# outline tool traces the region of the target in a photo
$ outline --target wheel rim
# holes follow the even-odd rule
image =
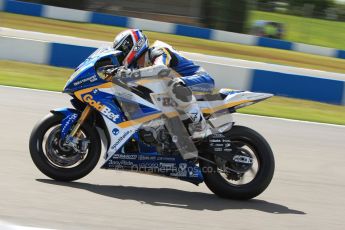
[[[49,163],[55,167],[60,168],[73,168],[79,165],[84,162],[87,157],[89,150],[89,146],[85,153],[78,152],[71,148],[67,146],[63,146],[63,141],[60,137],[61,129],[61,125],[57,125],[50,128],[45,134],[43,138],[42,145],[44,154]],[[80,137],[84,139],[86,136],[85,132],[81,131]]]
[[[237,171],[231,167],[232,166],[228,164],[228,162],[217,157],[215,157],[215,161],[217,165],[217,173],[229,184],[233,186],[242,186],[251,183],[257,176],[260,170],[260,162],[257,151],[255,149],[247,140],[233,140],[232,143],[249,156],[253,159],[253,162],[250,168],[244,172],[241,172]]]

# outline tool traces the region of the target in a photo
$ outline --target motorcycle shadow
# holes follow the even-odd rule
[[[102,185],[77,182],[62,182],[46,179],[35,179],[39,182],[73,188],[86,190],[100,195],[123,200],[133,200],[145,204],[149,204],[155,206],[162,206],[188,209],[193,210],[209,210],[213,211],[230,210],[240,210],[244,209],[260,211],[275,214],[298,214],[303,215],[307,213],[302,211],[291,209],[283,205],[273,203],[262,200],[256,199],[245,201],[240,201],[224,199],[218,197],[212,194],[180,190],[169,188],[153,188],[128,186],[108,185]]]

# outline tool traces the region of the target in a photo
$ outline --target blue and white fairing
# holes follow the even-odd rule
[[[161,155],[154,146],[148,145],[140,139],[137,131],[145,126],[150,128],[159,126],[164,116],[171,117],[180,115],[170,101],[170,97],[166,92],[166,86],[170,78],[139,79],[133,84],[124,84],[120,81],[115,83],[104,80],[97,72],[97,68],[109,65],[120,67],[119,61],[122,57],[122,53],[111,48],[100,48],[93,53],[81,64],[77,68],[75,72],[70,78],[65,87],[64,92],[74,96],[72,101],[76,101],[83,106],[74,105],[75,109],[61,109],[52,111],[63,115],[62,126],[62,135],[67,138],[69,131],[77,120],[86,105],[91,107],[93,111],[101,115],[102,124],[97,124],[107,135],[107,147],[105,155],[105,162],[101,168],[114,169],[135,170],[155,173],[161,175],[177,178],[197,184],[203,181],[201,170],[194,162],[190,161],[178,154],[169,156]],[[202,100],[197,102],[203,113],[211,115],[213,120],[221,120],[214,116],[215,112],[235,108],[267,98],[271,95],[222,89],[216,100]],[[224,123],[216,122],[219,127],[224,124],[229,126],[229,120],[224,118]],[[126,146],[138,146],[133,150],[127,150]],[[158,125],[149,124],[147,122],[158,123]],[[181,122],[181,130],[185,129]]]
[[[110,47],[101,47],[93,53],[82,63],[78,66],[67,82],[64,88],[63,92],[70,94],[76,91],[105,83],[107,82],[97,74],[97,63],[102,63],[103,65],[107,65],[120,66],[120,63],[118,62],[118,58],[123,52],[117,51]]]

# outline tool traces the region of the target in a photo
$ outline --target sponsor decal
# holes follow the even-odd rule
[[[194,170],[188,170],[189,176],[190,177],[195,177],[193,178],[198,177],[198,175],[195,171],[194,173]]]
[[[117,122],[117,120],[120,116],[118,114],[114,114],[111,110],[110,108],[105,105],[104,105],[100,102],[98,102],[94,100],[92,95],[90,94],[86,94],[83,98],[84,101],[94,108],[100,112],[104,115],[111,120],[115,122]]]
[[[179,171],[171,173],[170,172],[170,176],[177,177],[187,177],[187,170],[183,171]]]
[[[190,118],[193,122],[194,123],[199,122],[201,120],[200,115],[198,112],[192,112],[187,114],[191,115],[190,116]]]
[[[128,154],[114,154],[113,157],[113,159],[129,160],[133,160],[137,159],[138,155]]]
[[[65,133],[69,130],[65,130],[70,127],[70,125],[74,123],[78,117],[78,115],[76,114],[72,114],[72,115],[68,117],[68,119],[64,125],[62,131],[60,132]]]
[[[148,162],[146,163],[141,163],[139,164],[139,168],[148,168],[157,169],[159,168],[158,163],[152,162]]]
[[[177,107],[177,104],[172,98],[168,97],[158,96],[156,100],[157,100],[157,101],[162,103],[162,106],[169,107]]]
[[[121,166],[131,166],[135,165],[133,162],[124,160],[122,160],[119,162]]]
[[[214,143],[220,142],[218,143],[223,142],[219,139],[210,139],[209,142]]]
[[[145,42],[144,38],[141,38],[134,47],[133,51],[134,50],[136,52],[140,50],[144,44]]]
[[[170,176],[179,177],[194,177],[194,178],[198,177],[198,169],[194,166],[188,166],[188,164],[186,163],[180,163],[178,169],[178,171],[170,173]]]
[[[158,160],[156,156],[147,156],[139,155],[139,159],[140,161],[151,160]]]
[[[159,156],[157,156],[157,160],[160,161],[174,161],[177,160],[173,157]]]
[[[212,138],[224,138],[225,136],[223,134],[219,133],[216,133],[212,135]]]
[[[180,163],[179,166],[179,171],[185,171],[187,168],[187,164],[185,163]]]
[[[168,106],[168,107],[172,106],[173,107],[177,107],[177,103],[171,98],[167,97],[164,97],[162,101],[163,106]]]
[[[115,144],[111,146],[111,149],[116,149],[117,146],[124,140],[132,133],[132,130],[127,130],[122,136],[117,139],[118,140],[114,143]]]
[[[176,170],[176,164],[174,163],[159,163],[159,166],[160,170]]]
[[[73,84],[74,86],[78,86],[79,85],[87,82],[91,83],[97,81],[97,77],[98,76],[94,75],[93,76],[83,79],[79,81],[74,82]]]
[[[112,130],[113,135],[114,134],[115,135],[119,134],[119,129],[115,128]]]
[[[139,160],[150,160],[150,156],[145,156],[139,155]],[[154,160],[155,160],[155,159],[154,158]]]
[[[123,98],[127,99],[132,100],[133,96],[131,93],[127,92],[118,92],[116,95]]]

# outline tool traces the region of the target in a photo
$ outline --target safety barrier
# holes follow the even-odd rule
[[[0,10],[11,13],[21,14],[63,20],[100,24],[114,26],[133,28],[139,28],[143,30],[154,31],[205,39],[225,42],[236,43],[247,45],[289,50],[317,55],[339,58],[345,59],[345,50],[339,50],[332,48],[323,47],[274,39],[267,38],[250,35],[210,29],[191,26],[143,19],[128,17],[85,11],[58,7],[11,0],[0,0]]]
[[[336,104],[341,104],[345,105],[345,80],[339,80],[285,73],[277,71],[270,71],[216,63],[215,61],[194,61],[205,68],[214,78],[218,88],[225,87],[251,91],[272,93],[276,95],[298,98]],[[0,59],[4,59],[50,65],[62,67],[75,68],[88,56],[97,49],[94,47],[89,47],[66,44],[8,37],[0,37]],[[194,53],[194,57],[199,56]]]

